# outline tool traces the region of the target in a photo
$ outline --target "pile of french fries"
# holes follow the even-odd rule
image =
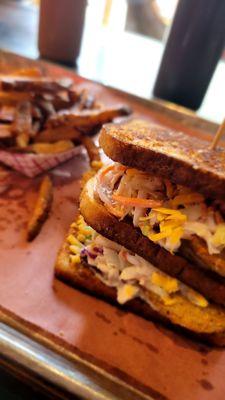
[[[110,107],[106,107],[96,101],[94,97],[85,90],[77,90],[72,79],[68,78],[60,79],[55,79],[48,77],[43,77],[38,69],[34,68],[16,72],[12,75],[0,75],[0,149],[20,153],[51,154],[63,152],[69,150],[75,146],[82,143],[90,148],[90,140],[84,138],[94,134],[104,123],[112,121],[116,117],[130,114],[130,110],[126,106],[118,105]]]
[[[25,154],[48,155],[48,159],[52,155],[69,151],[81,143],[86,149],[89,157],[91,168],[88,174],[94,174],[101,165],[99,149],[91,138],[101,127],[104,123],[109,122],[117,117],[129,115],[131,111],[128,107],[121,105],[107,107],[96,101],[95,97],[85,90],[78,90],[75,86],[73,80],[68,78],[60,79],[54,79],[50,77],[43,77],[39,69],[31,68],[18,71],[11,75],[0,75],[0,152],[10,154],[13,159],[20,153]],[[41,181],[34,209],[29,219],[27,229],[27,240],[31,241],[37,236],[47,218],[52,205],[53,197],[53,185],[49,176],[45,176]],[[23,167],[20,161],[20,166],[25,174]]]

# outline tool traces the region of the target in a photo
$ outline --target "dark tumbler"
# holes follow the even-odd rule
[[[178,4],[174,19],[166,45],[154,89],[154,96],[164,99],[195,110],[199,108],[203,99],[218,61],[221,56],[225,43],[225,0],[180,0]]]
[[[74,65],[78,56],[79,56],[83,30],[87,0],[41,0],[40,6],[39,27],[39,33],[38,44],[41,57],[69,65]]]

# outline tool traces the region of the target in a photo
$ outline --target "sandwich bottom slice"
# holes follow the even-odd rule
[[[56,277],[76,287],[87,291],[93,295],[103,298],[112,303],[124,305],[126,309],[135,313],[147,319],[157,320],[177,328],[212,344],[220,346],[225,346],[225,311],[222,307],[211,304],[201,295],[192,289],[159,270],[146,260],[114,242],[100,235],[84,222],[83,216],[79,215],[71,227],[57,258],[55,269]]]

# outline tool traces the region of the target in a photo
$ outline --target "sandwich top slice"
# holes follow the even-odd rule
[[[223,202],[225,197],[225,151],[224,147],[216,147],[216,149],[211,150],[208,142],[180,132],[170,130],[161,126],[151,124],[147,121],[134,119],[124,123],[118,124],[113,123],[104,125],[101,131],[100,140],[100,144],[107,156],[113,160],[133,168],[168,179],[177,184],[189,187],[193,190],[203,194],[207,198],[212,198]]]

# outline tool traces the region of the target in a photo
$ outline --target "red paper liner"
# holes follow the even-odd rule
[[[34,177],[42,173],[47,170],[51,169],[60,164],[81,153],[83,146],[79,145],[67,151],[55,154],[49,154],[15,153],[11,153],[7,151],[0,150],[0,162],[6,165],[28,177]]]

